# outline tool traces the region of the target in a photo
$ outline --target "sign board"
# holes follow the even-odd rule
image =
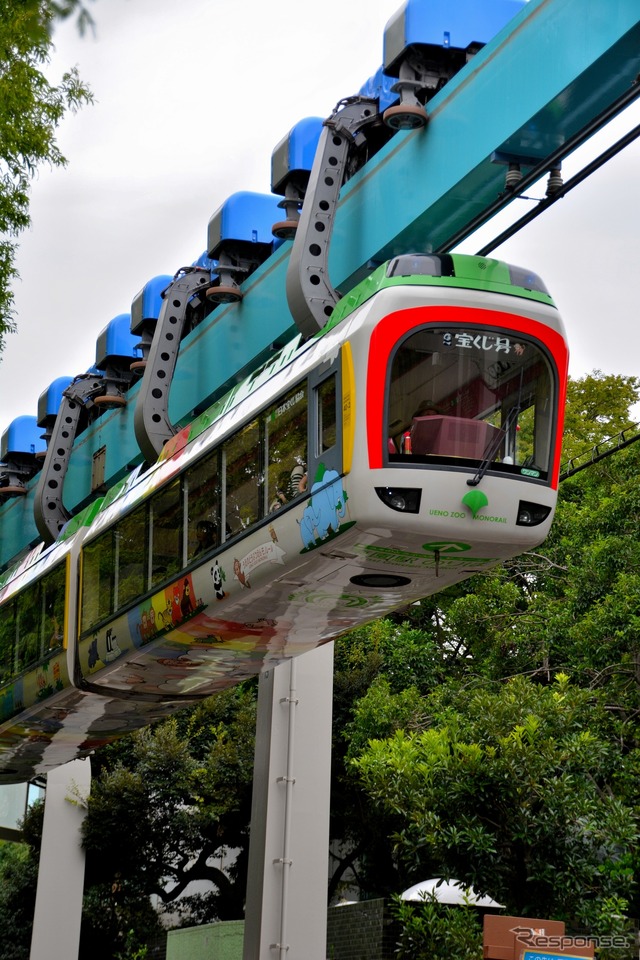
[[[0,839],[19,841],[22,836],[18,825],[25,815],[28,799],[29,784],[25,783],[9,784],[0,786]]]
[[[23,839],[19,825],[26,813],[28,806],[44,795],[44,787],[36,783],[0,784],[0,840],[5,840],[19,842]]]
[[[520,960],[521,950],[531,945],[531,938],[535,936],[543,937],[562,937],[565,933],[565,922],[539,918],[525,918],[521,917],[485,914],[484,921],[483,953],[485,960]]]
[[[562,952],[563,953],[543,951],[535,949],[525,949],[521,955],[521,960],[583,960],[584,954],[579,956],[575,954]]]

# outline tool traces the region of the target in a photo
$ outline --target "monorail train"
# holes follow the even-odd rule
[[[37,548],[0,581],[0,782],[24,781],[190,703],[540,544],[549,531],[557,494],[568,357],[562,321],[538,276],[496,260],[468,256],[415,254],[385,262],[339,302],[325,329],[305,342],[298,336],[262,367],[171,439],[150,469],[138,469],[69,523],[53,546]]]

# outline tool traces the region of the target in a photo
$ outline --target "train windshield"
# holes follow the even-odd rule
[[[555,380],[550,360],[539,344],[514,332],[476,326],[451,325],[424,328],[401,343],[393,356],[387,415],[386,443],[389,463],[407,462],[446,463],[472,467],[486,462],[489,469],[543,479],[548,477],[552,442]]]

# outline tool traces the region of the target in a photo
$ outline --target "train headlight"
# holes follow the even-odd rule
[[[396,511],[400,512],[418,514],[420,507],[421,495],[422,491],[418,488],[386,487],[376,487],[375,490],[378,496],[387,506]]]
[[[548,517],[551,511],[551,507],[527,501],[520,501],[518,507],[516,525],[523,526],[536,526],[544,522]]]

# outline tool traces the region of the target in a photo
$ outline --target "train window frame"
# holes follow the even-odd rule
[[[264,426],[265,498],[265,518],[298,500],[305,491],[305,478],[307,469],[309,440],[309,389],[308,378],[304,378],[265,408],[263,422]],[[293,411],[295,416],[280,423],[280,419]],[[305,408],[298,413],[294,409],[301,401]]]
[[[483,457],[461,457],[450,455],[403,453],[401,449],[392,450],[392,438],[397,434],[391,431],[390,414],[393,366],[398,353],[413,337],[424,331],[438,329],[469,331],[469,322],[449,320],[431,320],[407,331],[394,345],[387,360],[382,443],[384,465],[393,468],[424,466],[434,469],[473,472],[483,461]],[[554,453],[557,437],[557,416],[552,415],[546,442],[547,449],[545,470],[534,467],[529,468],[526,462],[520,463],[491,462],[486,472],[498,476],[503,476],[550,485],[552,481]],[[547,345],[541,339],[517,330],[517,340],[535,348],[546,365],[552,399],[551,408],[557,412],[560,383],[559,373],[554,355]],[[483,335],[506,336],[514,338],[514,330],[508,326],[502,327],[498,324],[480,324],[473,324]],[[535,407],[524,408],[522,414]],[[483,418],[482,422],[490,422]]]
[[[16,643],[16,618],[15,597],[11,596],[0,607],[0,689],[12,682],[15,675],[15,668],[14,664]],[[8,667],[5,669],[5,662]]]
[[[64,556],[3,601],[0,607],[0,622],[8,618],[12,620],[13,632],[9,654],[9,667],[6,671],[4,655],[0,660],[0,689],[5,688],[27,673],[63,654],[66,647],[64,636],[66,596],[66,585],[68,574],[68,558]],[[36,628],[35,645],[32,656],[23,657],[23,652],[28,652],[27,648],[22,646],[20,634],[20,614],[24,604],[33,611]],[[52,623],[47,624],[47,592],[56,579],[54,594],[60,597],[61,609],[56,609],[51,617]],[[56,612],[62,616],[62,624],[56,617]]]
[[[221,466],[222,454],[222,445],[220,444],[200,457],[188,466],[182,479],[185,507],[184,521],[185,531],[184,535],[187,552],[185,566],[200,556],[220,546],[226,538],[222,533],[222,470]],[[210,525],[209,543],[199,541],[197,533],[199,524]],[[194,525],[195,544],[192,549],[189,530],[190,524]],[[195,475],[197,482],[196,486],[191,482]],[[206,476],[207,469],[211,470],[210,476]]]
[[[149,499],[146,521],[147,561],[147,589],[154,589],[157,584],[161,584],[173,578],[173,573],[168,576],[165,571],[163,576],[156,576],[157,571],[163,569],[157,565],[162,562],[169,564],[172,559],[178,563],[174,571],[176,575],[185,567],[187,560],[184,534],[185,528],[185,500],[186,494],[185,485],[180,477],[174,477],[160,487]],[[155,535],[156,529],[169,532],[169,548],[171,544],[171,534],[177,537],[178,541],[173,551],[165,549],[161,551]],[[167,524],[166,519],[169,511],[178,523]],[[163,508],[161,514],[158,508],[162,502]]]
[[[321,464],[327,470],[335,470],[338,474],[343,475],[343,447],[344,443],[342,415],[342,349],[334,357],[309,373],[308,436],[307,465],[308,486],[310,490]],[[324,446],[323,410],[327,407],[322,401],[333,379],[335,435],[330,446]]]
[[[112,613],[116,610],[129,606],[135,597],[141,595],[132,591],[132,585],[138,577],[143,586],[142,594],[149,590],[149,558],[150,546],[149,517],[153,498],[149,498],[124,515],[118,521],[114,527],[114,559],[116,576]],[[144,551],[141,557],[137,557],[137,549],[142,541]],[[121,592],[125,594],[125,600],[120,600]],[[125,541],[122,535],[124,531],[127,536]],[[142,536],[135,535],[141,530]]]
[[[296,456],[295,467],[299,469],[300,479],[306,470],[309,445],[309,410],[312,393],[310,375],[306,374],[292,386],[288,385],[276,396],[230,430],[221,430],[214,444],[200,455],[180,468],[157,487],[147,492],[120,517],[94,538],[89,539],[82,546],[81,576],[78,603],[79,639],[83,640],[92,635],[115,616],[119,616],[178,579],[184,573],[201,563],[204,554],[188,556],[188,525],[195,520],[189,513],[188,477],[210,458],[216,460],[218,469],[220,530],[224,532],[216,546],[206,550],[207,557],[213,557],[220,553],[233,541],[271,521],[271,514],[268,508],[268,486],[266,480],[268,450],[266,424],[270,413],[288,405],[290,398],[298,397],[306,406],[301,418],[306,430],[305,449]],[[111,537],[111,552],[114,559],[116,550],[115,537],[117,528],[137,511],[145,512],[145,556],[146,584],[143,592],[119,604],[117,599],[118,591],[112,575],[109,613],[89,622],[85,616],[85,555],[104,539]],[[234,530],[229,527],[226,460],[231,443],[253,425],[257,426],[260,461],[257,472],[256,518],[241,529]],[[154,582],[151,575],[152,531],[150,516],[153,502],[175,483],[179,484],[185,530],[183,543],[187,545],[178,571],[169,577]],[[306,492],[302,485],[292,492],[287,506],[299,500]],[[334,363],[322,380],[334,374]],[[341,401],[338,384],[336,390],[336,406]],[[341,432],[341,421],[337,418],[336,426]],[[291,486],[295,479],[291,470]]]
[[[103,579],[109,589],[102,592],[101,566],[113,568],[113,558],[115,551],[115,525],[104,530],[97,536],[82,545],[81,551],[79,609],[79,636],[87,636],[94,630],[96,625],[106,621],[111,617],[114,609],[115,579],[113,575]],[[92,617],[86,596],[90,597],[96,608],[96,616]],[[90,572],[93,578],[90,589],[87,589],[87,580]],[[106,564],[102,559],[106,553],[108,557]]]
[[[243,534],[257,524],[263,517],[263,498],[262,494],[263,476],[263,441],[262,418],[258,415],[245,423],[223,442],[224,483],[224,515],[225,527],[230,526],[230,539]],[[241,483],[243,471],[246,476]],[[230,480],[237,481],[230,484]]]

